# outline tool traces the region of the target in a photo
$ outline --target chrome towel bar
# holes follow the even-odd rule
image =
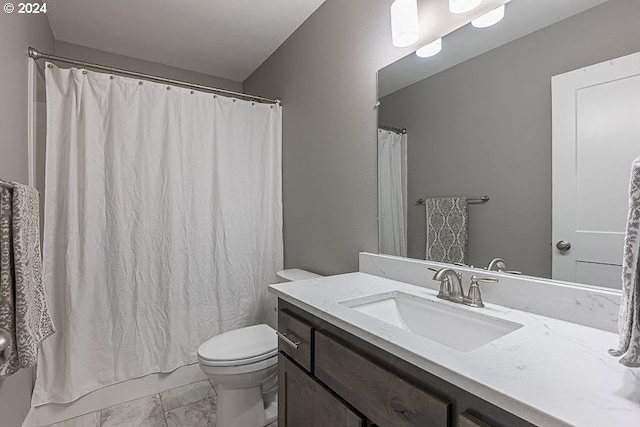
[[[467,197],[466,199],[468,203],[484,203],[488,202],[491,198],[487,195],[483,195],[485,196],[477,197]],[[420,198],[415,201],[416,206],[417,205],[424,205],[426,202],[426,198]]]

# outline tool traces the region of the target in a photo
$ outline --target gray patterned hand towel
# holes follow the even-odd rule
[[[454,197],[446,198],[431,198],[426,200],[426,259],[439,262],[450,263],[467,263],[467,239],[468,207],[466,198]]]
[[[0,379],[12,374],[19,369],[34,366],[37,361],[37,347],[40,342],[55,332],[54,326],[47,307],[42,279],[42,264],[39,231],[39,195],[37,190],[14,182],[13,194],[7,189],[0,189],[0,328],[8,332],[11,337],[11,344],[5,361],[0,367]]]
[[[11,192],[7,189],[0,186],[0,330],[9,335],[9,347],[5,351],[5,360],[0,366],[0,380],[16,372],[19,368],[17,353],[15,345],[15,315],[13,270],[12,249],[11,224],[12,215],[11,204]]]
[[[622,298],[618,321],[619,339],[619,346],[617,350],[608,350],[615,357],[623,356],[619,362],[628,367],[640,367],[640,265],[639,261],[640,245],[640,156],[634,160],[632,166],[629,195],[629,207],[623,253]]]

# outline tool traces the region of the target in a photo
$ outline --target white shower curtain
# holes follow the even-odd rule
[[[156,372],[168,372],[196,360],[197,347],[205,340],[224,331],[258,322],[265,307],[267,287],[283,264],[281,172],[281,106],[249,102],[143,81],[74,69],[66,70],[47,65],[46,72],[47,96],[47,139],[44,246],[44,275],[58,333],[44,343],[39,360],[33,405],[69,402],[100,387]]]
[[[407,135],[379,129],[378,134],[378,195],[379,229],[379,252],[383,254],[402,256],[407,256],[407,182],[406,169]]]

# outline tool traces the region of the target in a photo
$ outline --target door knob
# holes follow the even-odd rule
[[[571,247],[571,243],[563,240],[559,241],[558,241],[556,245],[556,248],[561,251],[566,251],[570,249]]]

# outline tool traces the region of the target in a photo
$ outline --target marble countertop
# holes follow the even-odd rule
[[[436,299],[436,292],[430,289],[363,273],[351,273],[296,282],[284,283],[270,286],[271,293],[342,329],[538,426],[640,427],[640,369],[628,369],[606,352],[617,345],[617,334],[539,315],[491,304],[481,309],[471,308],[456,303],[454,307],[481,313],[522,324],[521,328],[469,352],[458,351],[356,311],[338,302],[359,297],[387,292],[395,290],[430,299]],[[438,300],[445,304],[455,303]]]

